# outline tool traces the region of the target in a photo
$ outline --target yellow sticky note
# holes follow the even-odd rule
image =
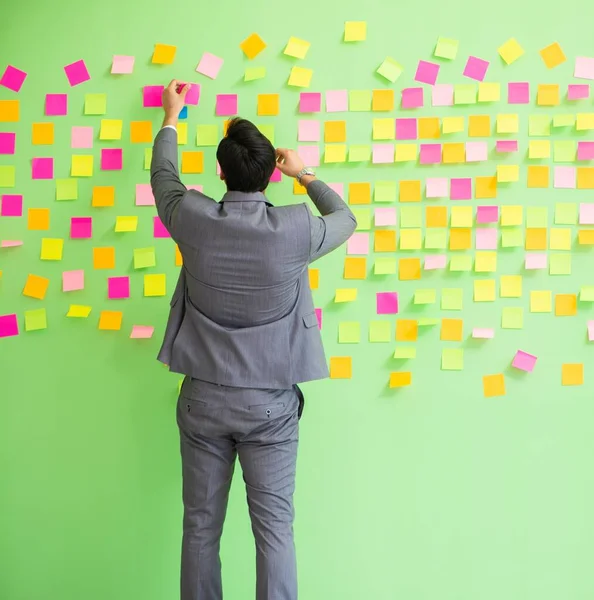
[[[78,305],[70,305],[69,309],[66,316],[73,318],[87,318],[92,310],[92,306]]]
[[[324,163],[335,163],[346,162],[347,154],[347,148],[346,144],[326,144],[324,148]]]
[[[40,256],[41,260],[62,260],[64,240],[56,238],[42,238],[41,243],[41,254]]]
[[[93,175],[93,171],[94,157],[91,155],[73,155],[71,159],[71,176],[76,177],[90,177]]]
[[[518,114],[498,114],[496,121],[496,129],[497,133],[517,133],[519,130],[519,119]]]
[[[152,64],[171,64],[174,62],[176,51],[176,46],[163,44],[155,44],[154,51],[152,57]]]
[[[556,294],[555,299],[555,316],[575,316],[577,313],[577,294]]]
[[[257,112],[258,116],[275,116],[279,114],[279,94],[258,94],[257,101]]]
[[[421,262],[420,258],[403,258],[399,260],[399,280],[403,281],[410,280],[417,280],[421,278]]]
[[[352,379],[352,357],[330,357],[330,379]]]
[[[150,297],[155,296],[162,296],[166,295],[166,274],[148,274],[144,276],[144,296]]]
[[[357,298],[357,288],[339,288],[341,289],[336,289],[334,302],[337,303],[354,302]]]
[[[551,312],[552,308],[552,295],[551,291],[545,290],[536,290],[530,292],[530,312],[537,313],[546,313]]]
[[[92,193],[92,207],[106,207],[113,206],[115,202],[115,186],[94,186]]]
[[[26,296],[41,300],[44,300],[49,284],[49,279],[31,274],[29,274],[24,288],[22,294]]]
[[[440,341],[462,341],[463,337],[463,319],[451,319],[443,318],[441,322]]]
[[[177,142],[178,146],[187,144],[188,140],[188,123],[177,123]]]
[[[520,298],[522,295],[522,285],[523,279],[521,275],[505,275],[500,277],[500,298]]]
[[[420,202],[421,198],[421,180],[400,180],[399,197],[399,202]]]
[[[549,248],[552,250],[571,250],[572,244],[572,230],[569,228],[554,228],[550,230]]]
[[[566,61],[566,57],[559,43],[555,42],[540,50],[540,54],[547,68],[551,69],[561,64]]]
[[[442,117],[442,130],[443,134],[458,133],[464,131],[465,121],[463,116],[456,117]]]
[[[579,230],[578,235],[578,243],[581,245],[594,245],[594,230]]]
[[[504,396],[506,392],[505,387],[505,379],[503,374],[495,374],[493,375],[487,375],[483,376],[483,392],[485,397],[495,397]]]
[[[520,205],[502,205],[501,208],[501,226],[517,226],[523,224],[523,207]]]
[[[97,247],[93,249],[93,265],[94,269],[111,269],[115,268],[115,247]]]
[[[582,385],[584,380],[584,374],[583,363],[567,364],[567,363],[562,365],[562,386],[578,385]]]
[[[312,69],[295,66],[293,66],[291,70],[288,82],[288,85],[295,87],[302,87],[306,88],[310,86],[311,80],[313,75],[313,71]]]
[[[248,59],[252,60],[254,58],[261,52],[265,49],[266,43],[262,39],[257,33],[252,33],[250,36],[241,42],[240,47]]]
[[[115,232],[133,232],[137,230],[138,220],[138,216],[116,216]]]
[[[50,224],[50,210],[47,208],[29,208],[28,211],[28,230],[49,230]]]
[[[181,171],[183,174],[202,173],[204,166],[204,153],[201,151],[182,151]]]
[[[32,128],[32,145],[50,145],[54,143],[54,123],[48,122],[50,123],[33,123]]]
[[[498,164],[496,168],[497,177],[497,181],[502,183],[506,183],[515,182],[519,180],[519,165],[504,165]]]
[[[367,260],[363,257],[346,257],[344,264],[344,279],[366,279],[367,271]]]
[[[594,129],[594,113],[578,113],[576,119],[576,130],[581,131]]]
[[[0,100],[0,122],[18,122],[20,118],[20,106],[18,100]]]
[[[497,82],[480,82],[478,88],[478,102],[499,102],[501,94],[500,89],[500,84]]]
[[[468,206],[452,206],[451,211],[451,227],[456,228],[468,228],[472,227],[473,221],[473,214],[472,207]]]
[[[530,140],[529,145],[528,154],[530,159],[540,159],[549,158],[551,153],[550,140]]]
[[[501,57],[507,65],[511,64],[520,58],[524,54],[524,50],[515,38],[509,38],[503,45],[498,48],[498,52]]]
[[[497,269],[497,252],[493,251],[477,251],[475,257],[475,272],[495,272]]]
[[[527,187],[532,188],[547,188],[549,185],[549,167],[544,165],[530,165],[528,168]]]
[[[343,120],[339,121],[326,121],[324,124],[324,140],[326,143],[345,142],[346,140],[346,121]]]
[[[351,42],[364,41],[366,38],[367,29],[367,25],[366,21],[345,21],[344,38],[344,42]]]
[[[422,230],[419,228],[415,229],[400,229],[400,250],[420,250],[422,246]],[[395,237],[395,232],[383,232],[378,231],[376,234],[376,243],[377,241],[377,233],[394,233],[394,246],[393,250],[396,250],[395,245],[396,238]]]
[[[98,327],[101,330],[108,330],[117,331],[121,329],[121,326],[123,317],[123,313],[119,311],[101,311],[100,316]]]
[[[372,132],[373,140],[393,140],[395,137],[395,123],[394,119],[390,118],[374,118],[372,124]],[[341,139],[336,141],[342,141]]]
[[[559,84],[539,84],[537,90],[537,105],[542,106],[556,106],[560,104],[560,99]]]
[[[310,43],[304,40],[291,36],[284,50],[284,54],[296,58],[303,59],[305,58],[310,47]]]
[[[412,380],[412,376],[411,372],[390,372],[389,387],[392,388],[396,388],[403,387],[411,385]]]
[[[121,139],[123,123],[122,120],[106,119],[102,119],[101,122],[99,140],[119,140]]]
[[[418,154],[418,148],[417,144],[395,144],[395,162],[405,162],[416,161]]]
[[[474,286],[474,294],[473,296],[474,302],[495,302],[496,289],[495,280],[474,280],[473,284]]]

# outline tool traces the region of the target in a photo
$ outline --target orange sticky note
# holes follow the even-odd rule
[[[528,175],[527,186],[530,188],[547,188],[549,185],[549,166],[542,166],[528,165]]]
[[[240,47],[248,59],[252,60],[254,58],[261,52],[265,49],[266,45],[260,36],[256,33],[252,33],[250,36],[241,42]]]
[[[346,121],[326,121],[324,124],[324,142],[346,142]]]
[[[577,167],[577,189],[594,189],[594,167]]]
[[[562,385],[566,386],[575,385],[582,385],[584,380],[583,363],[577,363],[571,364],[565,363],[567,364],[562,364]]]
[[[293,194],[296,195],[304,195],[308,194],[306,189],[303,185],[299,184],[297,180],[295,178],[293,181]]]
[[[175,246],[175,266],[180,266],[180,268],[183,264],[183,258],[181,253],[177,244]]]
[[[440,341],[462,341],[463,337],[463,319],[447,319],[443,318],[441,322]]]
[[[575,316],[577,313],[577,295],[573,294],[555,294],[555,316]]]
[[[491,397],[504,396],[506,392],[505,387],[505,380],[503,374],[495,374],[493,375],[487,375],[483,376],[483,389],[485,397]]]
[[[258,116],[274,116],[279,114],[279,94],[259,94],[257,102],[257,112]]]
[[[392,252],[397,250],[396,231],[390,230],[376,230],[374,236],[374,252]]]
[[[468,133],[469,137],[489,137],[491,134],[491,121],[489,115],[470,115],[468,123]]]
[[[371,204],[371,184],[364,182],[357,183],[349,183],[349,204]]]
[[[578,241],[579,245],[594,245],[594,230],[578,230]]]
[[[416,341],[418,337],[418,321],[410,319],[398,319],[396,323],[396,341]]]
[[[436,139],[440,137],[440,122],[438,117],[423,117],[418,119],[418,135],[419,139]]]
[[[330,357],[330,379],[352,379],[352,357]]]
[[[308,272],[310,289],[315,290],[319,288],[319,269],[315,268],[309,268]]]
[[[527,250],[546,250],[547,246],[547,228],[526,228],[525,249]]]
[[[32,128],[32,145],[50,145],[54,143],[54,123],[48,122],[50,123],[33,123]]]
[[[130,124],[130,141],[133,143],[151,143],[153,139],[152,126],[151,121],[131,121]]]
[[[0,100],[0,122],[18,122],[20,117],[20,108],[18,100]]]
[[[362,257],[346,257],[344,265],[344,279],[365,279],[367,274],[367,265],[366,258]]]
[[[404,258],[399,260],[399,280],[403,281],[408,280],[417,280],[421,278],[421,262],[419,258]]]
[[[394,108],[394,91],[390,89],[385,90],[373,90],[372,97],[372,111],[392,111]]]
[[[111,269],[115,268],[115,247],[97,247],[93,249],[93,263],[94,269]]]
[[[411,385],[412,377],[411,372],[390,372],[389,388],[396,388],[403,387]]]
[[[449,249],[452,250],[464,250],[472,248],[472,232],[470,228],[456,228],[450,230]]]
[[[448,214],[447,213],[447,206],[429,206],[425,208],[426,214],[426,228],[443,228],[447,227]]]
[[[181,171],[183,174],[202,173],[203,169],[204,155],[202,151],[182,151],[182,166]]]
[[[539,84],[537,90],[537,104],[540,106],[556,106],[560,104],[560,99],[559,84]]]
[[[50,224],[50,208],[29,208],[28,211],[28,230],[49,230]]]
[[[465,143],[444,143],[442,149],[442,160],[444,164],[456,164],[465,162]]]
[[[109,207],[114,205],[115,199],[115,186],[94,186],[92,192],[92,207]]]
[[[101,330],[109,330],[116,331],[121,329],[123,313],[119,311],[101,311],[99,323],[98,328]]]
[[[487,176],[485,177],[476,177],[475,182],[475,199],[483,199],[496,198],[497,194],[497,176]]]
[[[155,44],[155,46],[152,58],[152,64],[171,64],[174,62],[176,51],[176,46],[169,45],[163,44]]]
[[[540,50],[540,54],[547,68],[551,69],[561,64],[566,61],[566,57],[559,43],[555,42]]]
[[[44,299],[49,283],[49,279],[31,274],[29,274],[24,288],[22,293],[26,296],[42,300]]]
[[[400,181],[399,198],[400,202],[420,202],[421,198],[421,180],[403,180]]]

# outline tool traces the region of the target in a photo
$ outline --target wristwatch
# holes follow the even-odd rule
[[[297,181],[300,185],[302,177],[306,175],[315,176],[315,173],[312,168],[304,167],[296,176]]]

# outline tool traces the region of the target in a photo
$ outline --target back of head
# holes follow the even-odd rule
[[[248,120],[236,117],[229,124],[226,135],[219,144],[217,151],[217,158],[226,182],[229,191],[258,192],[265,190],[276,165],[276,152],[269,140]]]

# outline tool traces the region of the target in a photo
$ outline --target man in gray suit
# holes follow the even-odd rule
[[[154,144],[150,180],[160,218],[181,250],[183,265],[175,292],[159,360],[185,376],[176,411],[181,440],[184,510],[181,579],[181,600],[222,600],[219,547],[236,456],[242,467],[257,555],[257,600],[297,600],[297,579],[293,527],[293,498],[297,452],[300,391],[296,384],[329,376],[308,279],[308,264],[344,244],[357,226],[354,215],[338,195],[306,168],[293,150],[275,149],[249,120],[233,119],[216,153],[228,191],[219,203],[199,192],[185,189],[178,174],[177,119],[189,87],[173,80],[163,93],[165,118]],[[314,216],[306,203],[280,207],[271,206],[264,194],[275,167],[304,185],[322,217]]]

